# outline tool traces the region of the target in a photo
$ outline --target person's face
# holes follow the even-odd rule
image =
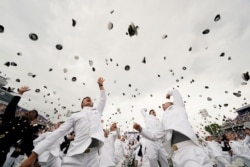
[[[164,111],[170,106],[173,104],[171,102],[167,102],[163,104],[162,103],[162,107]]]
[[[36,112],[31,110],[32,111],[29,111],[26,113],[29,120],[30,121],[32,121],[36,119],[37,115],[37,113]]]
[[[82,109],[83,108],[86,106],[92,107],[93,105],[93,103],[90,97],[87,97],[83,98],[81,105]]]
[[[216,141],[220,143],[221,143],[222,138],[220,137],[218,137]]]
[[[245,134],[250,136],[250,129],[248,128],[245,129]]]
[[[150,110],[149,115],[151,115],[156,116],[156,112],[154,110]]]
[[[207,141],[212,141],[213,140],[212,136],[208,136],[207,139]]]
[[[231,141],[229,140],[235,140],[236,137],[235,136],[233,133],[226,133],[225,135],[227,140]]]
[[[113,123],[110,127],[110,131],[114,131],[118,128],[117,127],[116,123]]]

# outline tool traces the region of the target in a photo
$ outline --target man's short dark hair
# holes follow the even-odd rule
[[[92,99],[88,96],[87,96],[83,98],[82,101],[88,98]]]
[[[35,120],[39,115],[37,110],[36,110],[30,110],[36,113]]]
[[[150,110],[149,111],[149,115],[152,111],[156,112],[154,111],[156,110],[152,109]]]

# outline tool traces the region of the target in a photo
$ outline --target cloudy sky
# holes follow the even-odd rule
[[[211,117],[207,121],[221,123],[224,115],[232,119],[236,116],[235,108],[239,108],[247,104],[250,97],[249,83],[242,79],[241,74],[250,70],[250,51],[249,47],[250,39],[250,1],[246,0],[146,0],[85,0],[63,0],[1,0],[0,5],[0,25],[4,28],[0,34],[0,66],[1,76],[8,78],[7,86],[17,88],[27,84],[32,90],[23,95],[20,106],[30,109],[35,108],[42,114],[54,122],[64,119],[67,112],[80,110],[81,97],[89,95],[97,102],[99,95],[99,91],[96,81],[99,76],[105,78],[105,87],[108,97],[103,118],[105,127],[112,122],[118,122],[123,131],[132,130],[133,121],[143,124],[143,119],[139,112],[141,108],[155,109],[160,119],[162,114],[161,104],[166,101],[165,96],[167,91],[171,88],[177,88],[181,93],[185,102],[190,121],[194,129],[198,130],[207,124],[199,113],[201,109],[206,109]],[[128,27],[132,22],[137,27],[138,34],[133,36],[127,35]],[[31,40],[29,36],[32,32],[38,36],[38,40]],[[18,66],[5,66],[6,62],[14,62]],[[62,50],[57,49],[55,45],[62,45]],[[237,97],[232,93],[240,93],[241,97]],[[208,34],[203,34],[203,30],[209,30]],[[113,24],[113,29],[108,28],[109,24]],[[125,70],[125,66],[129,66],[129,70]],[[74,26],[72,20],[76,21]]]

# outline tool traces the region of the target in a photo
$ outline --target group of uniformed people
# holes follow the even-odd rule
[[[0,126],[0,166],[13,163],[18,158],[11,154],[19,152],[22,156],[25,152],[27,156],[20,164],[21,167],[32,167],[36,166],[49,167],[104,167],[129,166],[132,164],[137,167],[141,166],[146,167],[196,167],[229,166],[238,158],[242,159],[245,165],[250,167],[250,153],[248,145],[250,141],[250,123],[245,123],[245,127],[246,137],[244,141],[237,140],[235,134],[228,132],[224,134],[225,141],[216,141],[210,136],[206,136],[206,141],[200,142],[193,130],[189,121],[181,95],[177,89],[172,89],[167,92],[166,98],[171,99],[161,105],[164,112],[161,121],[156,116],[156,112],[152,109],[148,111],[144,107],[141,111],[145,122],[145,128],[138,123],[134,123],[133,127],[140,135],[135,138],[133,144],[129,143],[128,139],[120,134],[115,123],[111,125],[108,131],[102,129],[102,112],[104,111],[106,100],[106,94],[104,88],[104,80],[101,76],[97,81],[100,91],[100,97],[99,102],[94,108],[92,99],[87,96],[83,98],[81,104],[82,110],[73,114],[64,122],[59,122],[53,130],[40,135],[33,141],[31,121],[37,118],[38,114],[36,110],[32,110],[19,117],[15,117],[15,110],[20,97],[16,95],[7,107],[3,123]],[[27,86],[18,90],[20,95],[29,90]],[[18,142],[21,146],[17,147]]]

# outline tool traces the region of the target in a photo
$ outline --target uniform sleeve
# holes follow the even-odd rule
[[[144,109],[143,107],[140,111],[143,117],[146,118],[147,115],[145,107]]]
[[[100,93],[100,97],[99,102],[96,108],[96,109],[102,113],[104,109],[106,101],[106,95],[105,90],[101,90]]]
[[[39,156],[42,153],[49,147],[59,138],[64,136],[65,134],[71,130],[74,124],[74,116],[71,116],[68,120],[63,123],[59,128],[54,131],[47,137],[46,138],[46,139],[38,143],[38,144],[33,151],[34,152],[38,154]]]
[[[32,136],[33,132],[32,128],[29,128],[26,132],[24,136],[22,146],[23,144],[24,151],[28,157],[30,155],[34,147],[33,143],[33,139]]]
[[[163,136],[164,138],[166,133],[165,130],[160,129],[154,130],[154,131],[143,128],[142,129],[141,133],[142,135],[142,136],[150,140],[155,141],[163,138]]]
[[[17,105],[21,98],[20,96],[14,96],[8,104],[5,110],[3,117],[3,122],[8,122],[13,118],[15,117],[15,113],[16,111]]]
[[[246,135],[245,140],[244,138],[243,142],[248,145],[250,142],[250,136]]]
[[[243,155],[240,150],[234,143],[230,143],[231,148],[233,152],[233,154],[234,154],[239,157],[245,158],[249,160],[250,160],[250,155]]]
[[[184,107],[184,105],[182,97],[180,93],[177,89],[172,89],[174,90],[170,90],[169,89],[168,94],[173,97],[173,104],[179,106]]]
[[[135,149],[141,145],[140,141],[138,142],[132,146],[131,145],[131,149]]]
[[[42,134],[33,141],[34,145],[36,145],[40,142],[46,138],[48,132],[46,132]]]

